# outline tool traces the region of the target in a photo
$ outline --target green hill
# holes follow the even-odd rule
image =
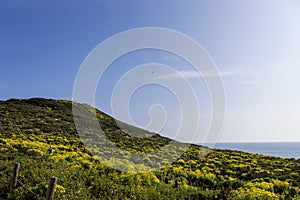
[[[227,150],[210,150],[202,146],[184,144],[138,128],[128,125],[116,120],[102,112],[96,110],[96,116],[103,132],[99,133],[99,127],[92,125],[89,115],[94,109],[85,104],[74,104],[78,109],[82,109],[87,114],[84,122],[87,126],[78,127],[84,134],[79,136],[75,127],[73,118],[71,101],[34,98],[35,99],[21,100],[13,99],[0,102],[0,199],[42,199],[45,195],[50,177],[58,177],[58,184],[55,194],[56,199],[300,199],[300,160],[272,157]],[[14,162],[22,163],[17,188],[13,194],[8,194]],[[107,151],[113,144],[124,151]],[[142,169],[146,170],[160,168],[154,171],[141,173],[133,173]],[[126,164],[118,162],[115,158],[131,160]],[[55,152],[51,155],[46,152],[51,144]],[[112,144],[100,143],[105,136]],[[135,155],[147,155],[144,159],[135,159]],[[91,140],[81,140],[85,135],[90,136]],[[161,149],[165,150],[160,154],[154,154]],[[205,157],[199,156],[208,153]],[[79,120],[78,116],[73,116]]]

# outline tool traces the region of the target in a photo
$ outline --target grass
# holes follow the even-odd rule
[[[101,137],[98,127],[90,123],[89,115],[84,118],[86,126],[79,127],[83,132],[98,141],[98,144],[92,141],[88,144],[80,139],[74,124],[71,101],[36,98],[32,99],[13,99],[0,102],[0,199],[40,199],[44,197],[50,177],[58,177],[58,185],[55,195],[56,199],[300,199],[300,160],[273,157],[228,150],[209,150],[200,146],[183,144],[161,136],[120,122],[97,110],[96,114],[103,133]],[[9,194],[9,185],[13,168],[14,162],[21,162],[21,167],[18,185],[13,194]],[[121,149],[118,153],[109,151],[109,145],[101,142],[104,136],[114,145]],[[151,172],[139,173],[133,173],[137,166],[143,170],[153,166],[160,169]],[[95,109],[86,105],[80,104],[74,104],[88,114]],[[97,155],[112,161],[108,164],[98,160]],[[48,155],[47,150],[51,144],[54,148],[54,155]],[[118,162],[115,158],[131,160],[126,163]],[[137,155],[146,155],[141,159],[135,159]],[[204,158],[198,155],[208,152]],[[152,153],[161,150],[160,154]],[[75,120],[81,116],[74,116]],[[163,149],[170,144],[170,148]],[[113,163],[115,167],[108,167]],[[142,135],[146,138],[136,137]],[[118,128],[121,123],[122,129]],[[88,146],[92,144],[97,146]]]

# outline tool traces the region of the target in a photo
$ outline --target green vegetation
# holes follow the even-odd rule
[[[156,171],[144,173],[128,173],[111,168],[98,160],[94,154],[101,153],[110,157],[112,152],[90,152],[84,146],[75,129],[72,112],[72,102],[64,100],[36,99],[0,101],[0,199],[40,199],[45,196],[49,179],[53,176],[58,177],[58,186],[55,193],[56,199],[236,199],[300,199],[300,160],[279,158],[246,153],[238,151],[222,150],[212,150],[204,157],[198,156],[209,149],[195,145],[191,145],[184,154],[170,164]],[[118,156],[129,157],[138,152],[153,152],[171,142],[170,139],[124,124],[125,129],[121,130],[114,119],[104,113],[97,111],[99,123],[107,138],[120,148],[126,150],[127,154]],[[15,161],[21,163],[18,186],[12,195],[9,195],[9,185]],[[144,167],[152,161],[157,160],[164,164],[168,163],[169,159],[153,156],[145,160],[137,160],[121,167],[128,169],[134,164]],[[87,133],[92,134],[97,133],[97,127],[87,127]],[[47,150],[51,144],[54,148],[54,155],[48,155]],[[172,158],[176,157],[176,151],[169,151]],[[84,109],[91,110],[89,106],[77,104]],[[134,137],[141,134],[146,135],[147,138]],[[181,143],[174,143],[180,147]]]

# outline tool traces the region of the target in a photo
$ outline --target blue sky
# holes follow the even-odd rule
[[[73,85],[78,69],[85,58],[94,47],[110,36],[129,29],[149,26],[168,28],[179,31],[193,38],[205,48],[220,70],[224,83],[227,99],[226,109],[227,113],[223,132],[219,141],[300,141],[300,81],[298,77],[300,73],[300,2],[296,0],[281,1],[277,0],[248,0],[242,1],[236,0],[218,1],[214,0],[204,1],[128,1],[90,1],[68,0],[47,1],[29,0],[25,1],[1,0],[0,8],[0,99],[38,97],[72,99]],[[133,66],[144,63],[155,62],[167,64],[190,75],[189,80],[194,87],[201,101],[200,108],[205,119],[210,114],[209,96],[202,80],[189,74],[190,66],[168,53],[149,50],[130,54],[114,63],[97,87],[97,107],[110,114],[110,95],[114,84],[120,76]],[[164,105],[169,113],[170,127],[175,126],[179,119],[176,100],[160,87],[148,86],[134,95],[130,107],[134,119],[141,126],[145,125],[149,119],[147,111],[150,106],[157,103]],[[164,131],[165,136],[173,129],[169,128]]]

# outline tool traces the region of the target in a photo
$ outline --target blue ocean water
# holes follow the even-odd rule
[[[279,157],[286,158],[294,158],[299,159],[300,157],[300,142],[260,142],[254,143],[218,143],[213,147],[216,149],[224,149],[237,150],[251,153],[260,154]]]

